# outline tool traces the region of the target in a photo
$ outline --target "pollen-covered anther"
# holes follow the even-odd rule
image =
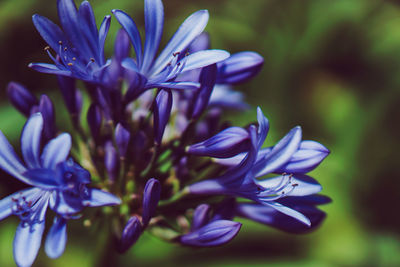
[[[173,55],[175,57],[179,55],[180,55],[181,52],[174,52]]]
[[[44,51],[48,51],[50,48],[50,46],[46,46],[45,48],[44,46]]]
[[[69,63],[66,65],[70,66],[73,66],[73,63]]]
[[[57,44],[62,45],[63,44],[61,40],[57,42],[59,43]]]
[[[76,61],[76,57],[73,57],[72,60],[75,61]]]

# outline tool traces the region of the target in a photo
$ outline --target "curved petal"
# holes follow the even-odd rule
[[[96,23],[95,18],[92,7],[88,1],[83,1],[80,6],[78,12],[78,19],[81,32],[88,44],[88,46],[91,50],[93,56],[98,63],[100,59],[97,51],[99,51],[99,45],[98,41],[99,37]]]
[[[311,222],[310,221],[306,216],[299,212],[293,209],[276,202],[262,202],[261,204],[272,207],[273,208],[280,212],[289,216],[303,223],[308,226],[311,226]]]
[[[263,57],[256,53],[248,51],[245,51],[234,54],[226,60],[218,64],[218,70],[217,83],[226,84],[235,84],[242,83],[250,79],[256,75],[260,71],[264,61]]]
[[[28,66],[28,67],[33,69],[36,71],[44,73],[60,75],[65,76],[72,76],[72,72],[66,69],[59,69],[56,65],[52,64],[44,63],[30,63]]]
[[[15,261],[18,266],[31,266],[33,263],[36,257],[41,244],[43,233],[45,227],[45,223],[44,218],[41,222],[32,224],[31,225],[25,222],[20,222],[15,235],[13,245],[13,252]]]
[[[217,63],[224,60],[228,58],[230,54],[227,51],[214,49],[215,50],[207,50],[196,52],[187,56],[183,59],[182,59],[184,66],[184,67],[181,72],[184,72],[204,67]]]
[[[194,90],[199,88],[200,86],[200,84],[195,82],[166,82],[164,83],[160,83],[148,84],[147,83],[146,88],[161,88],[168,89],[187,90]]]
[[[285,137],[280,140],[264,158],[256,163],[253,170],[256,175],[254,177],[260,177],[269,173],[271,173],[278,169],[289,161],[292,156],[297,150],[300,144],[301,140],[301,129],[299,126],[292,129]]]
[[[39,113],[35,113],[29,118],[24,127],[22,131],[21,140],[21,148],[24,160],[29,168],[40,168],[41,164],[40,163],[40,158],[39,154],[41,137],[43,126],[43,116]]]
[[[0,132],[0,168],[2,169],[11,175],[24,182],[30,184],[29,179],[28,179],[21,174],[26,171],[26,168],[19,159],[11,145],[1,131]]]
[[[140,69],[142,73],[146,73],[149,69],[154,60],[155,55],[157,51],[161,38],[163,29],[164,15],[164,10],[163,5],[161,0],[145,0],[144,8],[145,14],[145,39],[143,59],[143,63]]]
[[[91,196],[89,200],[84,200],[82,205],[94,207],[100,206],[117,205],[121,204],[121,200],[117,197],[111,193],[96,189],[92,188],[94,189],[88,189],[91,190],[90,196],[91,194]]]
[[[51,21],[45,17],[36,14],[32,16],[33,23],[39,33],[46,42],[54,51],[58,52],[60,44],[59,45],[60,40],[63,44],[67,44],[68,42],[65,37],[64,34],[60,28],[55,24]]]
[[[56,168],[57,164],[61,162],[66,161],[70,151],[71,147],[71,137],[68,133],[64,133],[51,140],[44,148],[42,155],[41,154],[42,165],[44,168],[53,169],[53,170]]]
[[[63,253],[64,252],[67,240],[67,235],[66,226],[67,220],[61,217],[55,217],[53,224],[48,234],[47,235],[45,243],[45,251],[48,257],[52,258],[56,258],[60,257]]]
[[[207,204],[202,204],[198,206],[197,206],[194,212],[192,221],[191,230],[192,231],[194,231],[202,227],[207,224],[207,222],[211,219],[209,218],[210,206]]]
[[[99,56],[100,64],[103,65],[104,65],[104,49],[106,37],[108,33],[110,26],[111,20],[111,16],[107,15],[108,16],[105,16],[100,26],[99,31],[99,39],[98,39],[100,51],[99,49]]]
[[[257,118],[259,126],[258,127],[258,134],[257,138],[258,140],[258,146],[257,144],[258,150],[259,150],[263,144],[267,136],[269,129],[269,122],[268,120],[264,115],[260,107],[257,107]]]
[[[280,173],[286,172],[287,173],[306,173],[311,171],[317,167],[328,155],[330,152],[329,150],[319,143],[314,141],[302,141],[299,148],[293,155],[288,163],[284,166],[280,168],[277,172]]]
[[[127,33],[134,47],[138,64],[140,67],[142,64],[143,58],[142,46],[140,34],[138,29],[135,23],[131,17],[123,11],[114,9],[112,12],[117,19],[118,21],[125,30]]]
[[[172,59],[174,56],[173,54],[177,52],[181,52],[203,31],[207,24],[209,17],[208,10],[201,10],[194,13],[185,20],[160,54],[157,59],[151,70],[150,76],[156,74],[162,71],[165,67]]]
[[[220,158],[226,158],[234,156],[243,151],[248,150],[248,146],[245,141],[249,139],[249,134],[245,129],[238,127],[229,127],[212,137],[200,143],[195,144],[190,146],[187,153],[193,154],[199,156],[206,156]],[[241,160],[237,163],[239,164]]]

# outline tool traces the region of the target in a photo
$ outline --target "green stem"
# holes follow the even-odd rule
[[[180,191],[175,194],[169,199],[165,200],[161,200],[158,205],[159,206],[165,206],[176,202],[184,197],[190,193],[189,188],[190,187],[185,187]]]

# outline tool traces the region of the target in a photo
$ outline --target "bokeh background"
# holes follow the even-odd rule
[[[246,93],[246,99],[254,108],[246,112],[228,114],[236,125],[244,125],[255,120],[255,107],[259,105],[270,120],[271,130],[267,144],[271,145],[297,124],[303,126],[304,138],[320,141],[333,152],[312,175],[324,186],[323,193],[334,199],[332,203],[322,207],[329,215],[322,226],[314,232],[306,235],[289,235],[243,219],[244,226],[236,239],[227,246],[211,249],[190,249],[167,243],[145,234],[130,252],[117,258],[114,266],[400,266],[400,172],[399,168],[400,108],[400,1],[366,0],[246,0],[164,0],[166,20],[163,38],[164,44],[189,14],[200,9],[208,9],[211,15],[207,29],[212,39],[212,47],[235,52],[246,50],[258,51],[265,59],[265,64],[260,74],[251,82],[236,88]],[[27,69],[28,62],[49,62],[43,50],[45,44],[31,23],[31,14],[38,13],[57,21],[56,0],[0,0],[0,128],[16,146],[25,119],[7,103],[5,87],[10,80],[21,82],[37,94],[48,93],[56,103],[58,125],[68,125],[54,77]],[[82,221],[73,221],[69,227],[69,242],[65,253],[59,260],[49,261],[42,249],[34,266],[99,266],[104,253],[99,246],[104,235],[100,232],[89,231],[82,226]],[[143,0],[92,0],[98,22],[114,8],[122,9],[130,14],[143,29]],[[0,223],[0,266],[14,266],[12,255],[12,242],[18,220],[10,218]],[[4,197],[23,185],[1,172],[0,177],[0,196]],[[118,24],[114,19],[107,44],[110,55]]]

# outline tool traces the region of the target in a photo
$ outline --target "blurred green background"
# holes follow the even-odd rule
[[[187,16],[198,9],[209,9],[210,19],[207,29],[212,39],[212,46],[234,52],[245,50],[258,51],[265,59],[263,70],[254,80],[237,88],[245,93],[250,104],[262,107],[271,124],[271,131],[267,142],[270,146],[295,125],[302,125],[304,138],[320,141],[333,152],[311,175],[319,180],[324,188],[322,193],[331,197],[334,202],[322,207],[329,215],[321,227],[311,234],[294,236],[246,220],[236,240],[227,246],[211,249],[190,249],[163,242],[145,234],[131,251],[117,259],[114,266],[374,266],[400,266],[400,173],[399,169],[400,101],[400,1],[356,0],[246,0],[202,0],[196,1],[164,0],[166,19],[163,40],[164,44]],[[7,83],[12,80],[21,82],[37,94],[49,93],[57,104],[57,120],[60,125],[64,123],[63,108],[54,77],[27,69],[28,62],[50,62],[43,50],[45,44],[31,23],[31,14],[38,13],[57,21],[56,0],[0,0],[0,128],[16,145],[25,119],[6,102],[5,90]],[[79,220],[69,224],[69,240],[65,254],[58,260],[49,260],[42,250],[34,266],[98,266],[102,233],[87,231]],[[143,0],[92,0],[98,22],[114,8],[122,9],[130,14],[143,29]],[[12,255],[12,242],[18,219],[10,218],[0,223],[0,266],[14,266]],[[21,187],[20,183],[2,173],[0,184],[0,196],[3,197]],[[255,120],[255,108],[247,112],[232,115],[235,125],[244,125]],[[118,23],[113,19],[107,46],[110,55]]]

